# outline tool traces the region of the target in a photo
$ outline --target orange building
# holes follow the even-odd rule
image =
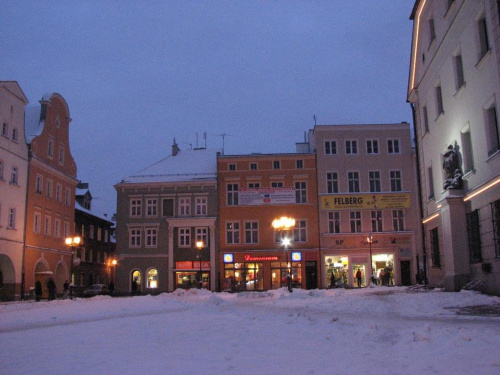
[[[264,290],[276,289],[285,286],[287,274],[291,271],[293,287],[305,289],[317,289],[320,280],[319,269],[318,208],[316,174],[316,155],[308,153],[288,154],[219,155],[218,160],[220,251],[220,263],[221,291]],[[273,220],[284,216],[295,219],[295,225],[291,230],[275,231],[272,225]],[[285,243],[287,239],[291,240],[290,244]]]
[[[26,140],[29,146],[28,188],[27,197],[26,232],[24,263],[24,281],[23,290],[26,294],[35,284],[37,280],[41,281],[43,289],[43,297],[47,296],[46,283],[51,277],[55,280],[58,294],[62,292],[64,282],[70,279],[71,265],[71,251],[65,244],[65,237],[74,235],[75,207],[74,203],[76,186],[78,182],[76,178],[76,165],[70,151],[69,138],[69,124],[71,120],[67,103],[60,94],[45,94],[38,105],[26,107],[25,118]]]

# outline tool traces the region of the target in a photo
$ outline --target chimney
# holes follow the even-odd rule
[[[172,156],[176,156],[180,150],[176,142],[175,138],[174,137],[174,142],[172,146]]]

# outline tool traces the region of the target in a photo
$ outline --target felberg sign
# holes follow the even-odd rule
[[[409,193],[373,193],[369,194],[344,194],[326,195],[320,196],[320,205],[322,210],[356,210],[381,209],[402,209],[411,207],[411,197]]]

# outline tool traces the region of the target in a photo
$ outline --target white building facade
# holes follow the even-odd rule
[[[11,81],[0,81],[0,214],[0,300],[8,300],[19,299],[21,295],[22,271],[25,224],[26,193],[28,170],[28,148],[25,141],[24,120],[24,109],[28,101],[17,82]]]
[[[446,290],[457,291],[466,286],[473,287],[491,293],[500,294],[500,144],[498,110],[500,95],[500,2],[496,0],[417,0],[410,18],[414,23],[408,93],[414,117],[420,185],[424,246],[420,257],[430,285],[444,285]]]

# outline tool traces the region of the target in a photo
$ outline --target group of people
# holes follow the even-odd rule
[[[49,293],[48,297],[49,301],[56,299],[56,286],[55,282],[53,278],[49,278],[46,283],[46,287],[47,287]],[[42,293],[42,285],[40,280],[37,280],[35,284],[35,297],[37,302],[41,301]]]

